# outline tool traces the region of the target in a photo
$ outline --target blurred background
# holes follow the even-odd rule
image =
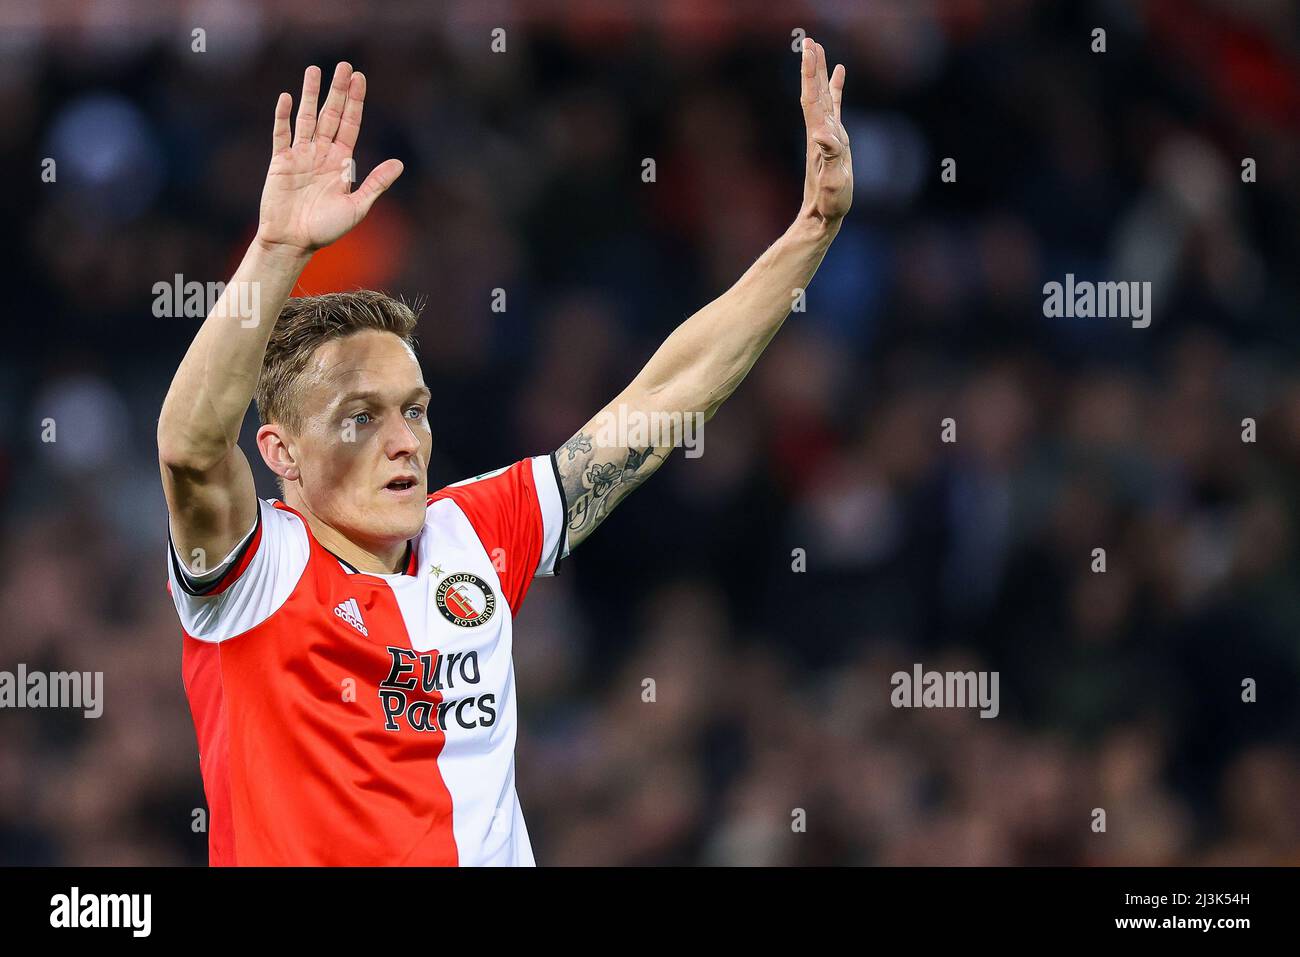
[[[370,78],[358,173],[397,155],[407,172],[359,229],[312,261],[302,292],[370,287],[427,300],[419,331],[436,441],[430,488],[556,448],[632,377],[674,325],[726,289],[796,215],[804,163],[795,29],[812,34],[848,72],[844,110],[858,177],[854,207],[807,295],[741,389],[706,428],[702,458],[675,457],[551,578],[534,583],[515,630],[520,710],[518,785],[538,861],[547,864],[1300,864],[1300,611],[1295,517],[1300,496],[1300,287],[1300,14],[1287,0],[726,4],[716,1],[348,5],[335,2],[3,2],[0,11],[5,327],[0,379],[0,669],[104,671],[105,712],[0,710],[0,864],[205,864],[207,836],[190,828],[205,798],[180,670],[181,632],[165,588],[165,519],[153,441],[162,395],[200,319],[154,317],[155,282],[226,280],[254,231],[277,93],[299,92],[303,67],[347,59]],[[998,670],[1002,713],[891,708],[891,672],[924,668]],[[1081,278],[1152,281],[1154,321],[1044,318],[1042,285],[1070,272]],[[957,420],[957,443],[939,442],[942,418]],[[1258,702],[1242,703],[1242,679],[1258,681]],[[1107,809],[1107,833],[1092,832],[1092,808]],[[1106,574],[1089,570],[1095,547],[1107,549]],[[943,158],[956,159],[956,183],[940,182]],[[657,703],[641,701],[644,678],[656,679]],[[1092,53],[1094,27],[1106,29],[1106,53]],[[278,494],[261,468],[259,494]]]

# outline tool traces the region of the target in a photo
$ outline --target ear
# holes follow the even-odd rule
[[[300,470],[296,458],[290,433],[284,426],[270,422],[259,427],[256,438],[258,448],[266,465],[284,482],[296,482],[300,477]]]

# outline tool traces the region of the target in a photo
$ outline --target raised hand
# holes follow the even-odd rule
[[[323,108],[316,114],[322,74],[316,65],[306,68],[296,125],[291,138],[289,121],[293,98],[286,92],[280,94],[275,111],[272,157],[261,201],[258,239],[265,244],[312,251],[338,240],[360,222],[378,197],[403,173],[403,163],[390,158],[375,168],[355,191],[350,190],[354,175],[353,152],[359,132],[366,89],[366,77],[345,62],[338,64]]]
[[[824,48],[810,38],[804,38],[801,65],[801,104],[805,119],[807,138],[807,162],[802,214],[814,216],[830,225],[838,225],[851,206],[853,186],[852,162],[848,136],[841,122],[841,103],[845,74],[844,65],[837,65],[828,80]]]

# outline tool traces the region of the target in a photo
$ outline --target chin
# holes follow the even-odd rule
[[[402,503],[383,502],[369,512],[364,533],[366,538],[394,543],[406,541],[418,535],[424,525],[426,514],[425,496],[421,493],[417,499]]]
[[[426,510],[422,506],[417,513],[407,522],[402,533],[403,540],[416,537],[421,531],[424,526],[426,518]]]
[[[422,504],[416,507],[404,506],[399,509],[392,509],[383,522],[386,532],[390,538],[405,540],[415,537],[424,525],[426,514],[425,508]]]

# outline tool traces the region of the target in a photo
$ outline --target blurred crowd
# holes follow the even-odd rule
[[[541,864],[1300,864],[1300,601],[1296,534],[1300,488],[1300,280],[1300,14],[1289,2],[821,3],[779,11],[722,4],[522,4],[485,15],[461,4],[334,19],[331,4],[226,2],[179,14],[131,4],[51,4],[42,20],[9,22],[0,69],[5,223],[15,235],[3,262],[10,348],[0,351],[0,394],[11,413],[0,435],[0,667],[105,672],[105,711],[0,711],[0,864],[204,864],[202,781],[180,670],[180,629],[165,589],[165,518],[152,441],[162,394],[199,320],[154,316],[155,283],[225,280],[253,233],[277,92],[298,92],[303,66],[348,59],[370,79],[358,172],[397,155],[407,172],[361,227],[311,262],[302,292],[374,287],[425,301],[419,336],[435,435],[431,488],[555,448],[626,383],[675,324],[727,288],[795,216],[802,182],[803,136],[792,29],[806,28],[848,72],[844,109],[858,176],[854,208],[808,293],[744,385],[705,429],[701,458],[675,457],[549,579],[534,582],[515,626],[520,715],[517,787]],[[1154,321],[1044,318],[1042,285],[1065,276],[1153,283]],[[999,672],[1001,713],[891,708],[891,674],[924,668]],[[505,27],[506,52],[491,51],[493,27]],[[940,180],[942,159],[955,158],[956,182]],[[278,494],[261,468],[259,494]]]

